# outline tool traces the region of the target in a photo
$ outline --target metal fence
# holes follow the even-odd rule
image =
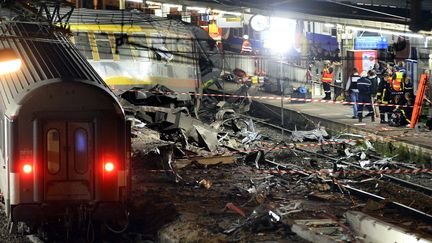
[[[231,71],[236,68],[242,69],[249,75],[254,75],[259,72],[263,73],[271,79],[281,79],[290,81],[295,82],[304,82],[305,78],[306,68],[304,67],[297,66],[291,63],[268,57],[247,56],[237,55],[225,55],[225,63],[224,67],[225,71]]]

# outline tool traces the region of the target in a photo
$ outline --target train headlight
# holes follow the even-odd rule
[[[7,49],[1,49],[0,52],[0,75],[15,72],[19,70],[21,66],[22,62],[21,60],[14,50],[6,48]]]
[[[104,168],[106,172],[112,172],[114,169],[114,164],[111,162],[107,162],[106,164],[105,162]]]
[[[30,174],[32,171],[32,166],[29,164],[25,164],[23,167],[23,172],[26,174]]]

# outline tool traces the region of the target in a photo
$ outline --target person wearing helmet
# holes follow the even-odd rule
[[[241,54],[251,54],[252,52],[252,47],[248,39],[249,39],[248,35],[244,35],[243,37],[243,41],[241,50]]]
[[[387,119],[389,116],[390,111],[391,113],[391,108],[387,106],[383,106],[389,103],[392,99],[391,89],[390,80],[391,77],[389,73],[388,74],[387,72],[383,74],[383,80],[379,83],[378,87],[377,98],[377,102],[380,104],[384,104],[379,107],[380,115],[380,123],[387,123],[389,119],[385,120],[387,113]]]
[[[329,61],[325,61],[324,63],[324,67],[322,72],[321,81],[322,81],[323,87],[325,93],[325,97],[322,98],[325,100],[330,100],[331,98],[331,94],[330,85],[333,80],[333,67],[330,66],[330,62]]]

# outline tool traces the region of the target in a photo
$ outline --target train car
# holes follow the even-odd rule
[[[124,112],[116,97],[92,67],[64,35],[53,30],[53,26],[20,22],[4,22],[0,23],[0,48],[9,48],[15,51],[22,61],[22,68],[14,73],[0,75],[0,140],[0,190],[11,229],[16,230],[17,223],[24,222],[34,230],[52,221],[56,225],[63,223],[65,227],[81,224],[87,225],[91,221],[110,221],[125,218],[125,207],[130,187],[129,178],[129,164],[130,138]]]
[[[249,24],[244,24],[243,28],[225,28],[222,30],[223,46],[224,51],[228,51],[236,53],[240,53],[243,42],[243,36],[247,35],[252,48],[252,51],[257,54],[265,54],[264,45],[264,41],[261,40],[261,36],[260,32],[258,32],[252,29]]]
[[[134,87],[151,88],[157,84],[165,86],[172,90],[180,92],[195,92],[201,89],[204,84],[219,77],[222,59],[216,44],[204,30],[196,26],[177,20],[158,17],[140,12],[105,10],[75,9],[69,21],[72,35],[71,40],[82,53],[108,85],[116,90],[127,90]]]

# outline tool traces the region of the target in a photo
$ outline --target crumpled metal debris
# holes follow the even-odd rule
[[[282,216],[288,215],[294,213],[301,212],[302,210],[302,203],[299,201],[293,201],[286,205],[282,206],[277,209],[278,214]]]
[[[235,111],[232,109],[222,109],[218,111],[215,115],[215,120],[218,121],[223,121],[225,118],[226,120],[225,115],[228,114],[235,114]]]
[[[210,189],[212,185],[212,182],[211,181],[206,179],[203,179],[199,181],[198,184],[202,187],[208,189]]]
[[[277,224],[279,224],[282,219],[282,217],[277,211],[272,208],[268,209],[267,205],[260,205],[254,209],[250,215],[240,223],[235,223],[229,228],[222,232],[226,234],[231,234],[240,229],[244,227],[248,227],[255,231],[260,231],[266,228],[272,227]]]
[[[201,125],[194,125],[194,127],[196,130],[200,138],[198,142],[200,142],[202,141],[209,150],[210,151],[212,152],[216,150],[218,145],[219,145],[219,142],[217,138],[217,132],[216,132]]]
[[[121,97],[129,102],[134,105],[143,106],[161,106],[170,107],[171,104],[174,104],[176,106],[180,106],[184,105],[188,103],[192,100],[190,95],[186,93],[177,93],[170,89],[165,86],[159,84],[148,90],[148,91],[142,88],[133,88],[121,94]]]
[[[306,139],[311,140],[315,140],[320,142],[324,141],[325,138],[329,136],[329,135],[325,129],[325,128],[320,126],[320,127],[317,128],[309,131],[298,131],[296,127],[294,131],[293,130],[291,136],[293,141],[296,142],[302,142]]]
[[[135,118],[129,118],[126,120],[131,121],[131,124],[132,128],[143,128],[147,125],[140,120]]]

